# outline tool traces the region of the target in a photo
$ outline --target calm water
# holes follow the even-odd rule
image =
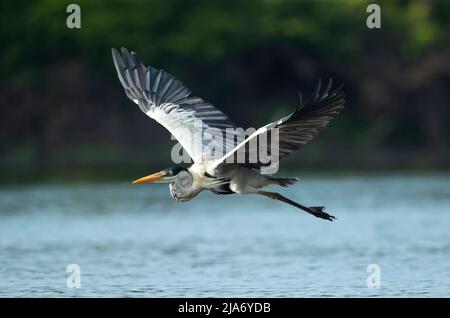
[[[93,296],[111,297],[228,296],[268,297],[273,296],[303,297],[308,296],[450,296],[450,174],[379,174],[342,177],[305,175],[298,185],[283,190],[285,194],[307,205],[326,205],[327,211],[339,217],[334,223],[314,218],[289,206],[262,197],[244,196],[220,196],[204,193],[191,202],[179,203],[171,199],[165,185],[132,185],[128,183],[16,186],[0,186],[0,297],[27,297],[48,296],[52,297]],[[69,289],[66,285],[66,266],[73,263],[81,266],[81,289]],[[369,289],[366,284],[368,264],[379,264],[381,271],[381,288]]]

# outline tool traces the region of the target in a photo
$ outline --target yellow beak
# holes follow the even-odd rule
[[[150,183],[155,182],[160,180],[166,175],[161,172],[159,172],[157,173],[143,177],[133,181],[132,183],[134,184],[143,183]]]

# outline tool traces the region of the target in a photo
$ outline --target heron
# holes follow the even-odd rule
[[[236,138],[214,141],[227,150],[223,156],[204,159],[204,140],[193,137],[197,134],[201,135],[208,129],[213,128],[224,133],[237,127],[228,116],[211,104],[196,96],[180,81],[164,70],[144,65],[135,52],[131,52],[123,47],[119,50],[112,48],[112,57],[120,81],[127,97],[139,106],[140,110],[166,128],[175,138],[192,159],[193,164],[188,167],[177,165],[132,181],[136,184],[145,183],[168,183],[171,197],[181,202],[191,200],[204,190],[220,195],[237,194],[256,194],[286,203],[321,219],[332,221],[336,218],[326,212],[323,206],[305,206],[288,198],[277,192],[271,192],[263,189],[272,185],[286,187],[296,183],[298,178],[282,178],[269,173],[262,173],[262,169],[268,164],[257,160],[252,162],[237,162],[228,159],[235,157],[239,151],[244,153],[244,158],[248,158],[250,149],[256,140],[277,131],[278,135],[278,143],[277,148],[279,159],[287,156],[299,149],[316,135],[320,129],[325,127],[334,116],[344,108],[345,100],[342,84],[332,89],[333,83],[331,78],[326,86],[322,87],[320,80],[312,96],[304,102],[301,92],[298,96],[298,103],[293,112],[278,120],[261,127],[248,136],[236,133]],[[192,125],[194,121],[202,125]]]

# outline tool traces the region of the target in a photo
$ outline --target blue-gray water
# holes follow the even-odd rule
[[[291,207],[262,197],[244,196],[218,196],[204,192],[191,202],[179,203],[171,199],[165,185],[132,185],[128,183],[58,185],[6,186],[0,187],[0,296],[17,297],[48,296],[52,297],[93,296],[109,297],[230,296],[264,297],[275,296],[303,297],[308,296],[450,296],[450,174],[409,174],[387,173],[375,175],[339,176],[304,176],[299,184],[283,190],[286,195],[307,205],[323,205],[339,219],[333,223],[315,218]],[[66,286],[66,266],[77,263],[81,268],[81,289],[71,289]],[[366,284],[368,264],[378,264],[381,270],[381,288],[369,289]]]

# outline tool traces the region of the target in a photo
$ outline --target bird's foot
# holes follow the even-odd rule
[[[312,214],[317,217],[320,218],[327,220],[332,221],[336,219],[335,216],[329,215],[328,213],[324,212],[325,207],[321,206],[323,207],[309,207],[311,214]]]

